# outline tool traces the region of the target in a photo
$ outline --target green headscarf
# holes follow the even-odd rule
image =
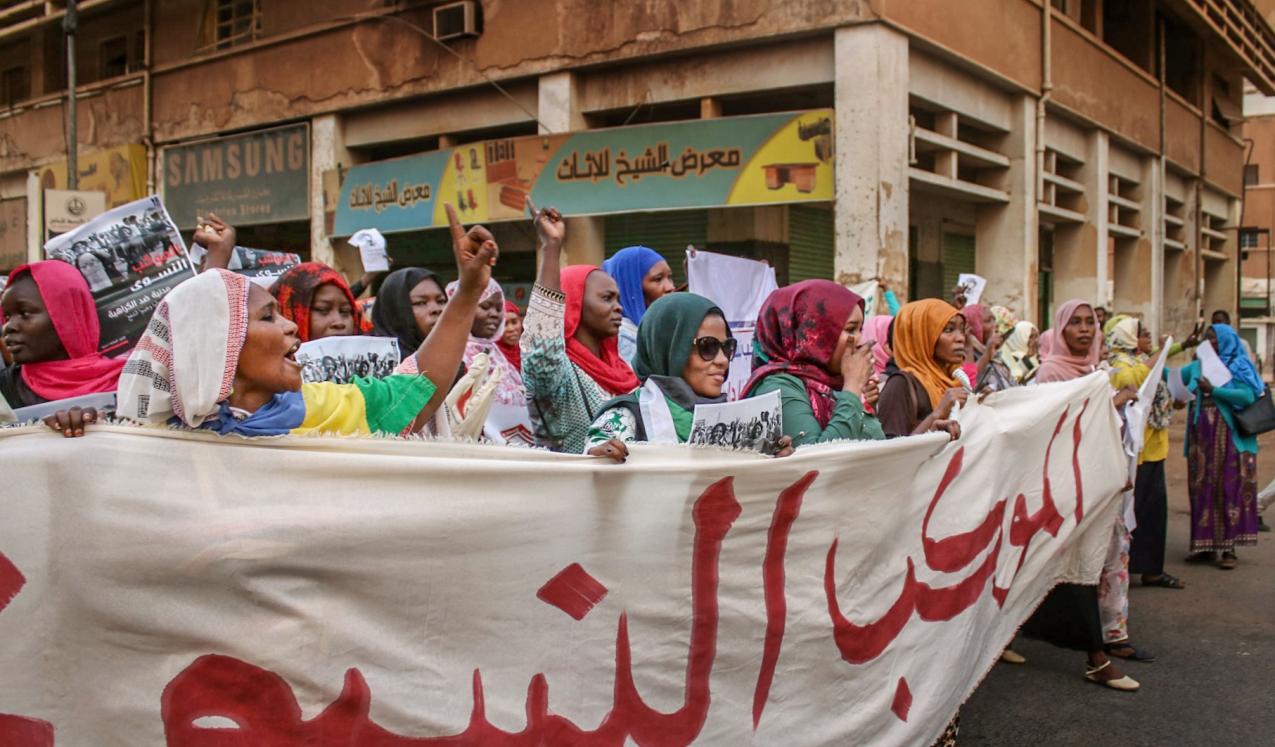
[[[633,369],[641,382],[652,376],[680,378],[692,352],[693,343],[705,318],[714,313],[724,318],[723,312],[709,299],[690,293],[672,293],[659,298],[646,311],[638,330],[636,354],[633,363]]]
[[[715,399],[698,396],[681,377],[693,350],[693,343],[705,318],[714,313],[724,318],[724,313],[709,299],[690,293],[672,293],[662,297],[647,308],[638,329],[636,353],[632,367],[642,384],[652,379],[664,394],[679,442],[685,442],[689,438],[695,404],[726,401],[725,393]],[[603,405],[602,411],[618,406],[625,406],[641,418],[638,405],[641,390],[615,399]],[[728,338],[732,336],[727,324]]]

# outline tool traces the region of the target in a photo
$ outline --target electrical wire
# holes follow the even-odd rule
[[[483,80],[494,88],[537,124],[542,133],[549,134],[555,134],[552,130],[544,125],[535,114],[525,107],[503,87],[489,76],[472,60],[459,53],[448,45],[434,37],[434,35],[419,25],[395,15],[378,15],[368,15],[350,16],[346,19],[358,22],[377,20],[395,22],[414,30],[461,61],[469,65]]]

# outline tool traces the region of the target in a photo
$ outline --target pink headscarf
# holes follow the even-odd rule
[[[1043,361],[1034,380],[1040,383],[1046,383],[1066,381],[1084,376],[1094,371],[1101,353],[1102,337],[1101,330],[1096,328],[1090,350],[1085,354],[1078,356],[1072,354],[1061,335],[1063,330],[1071,318],[1080,307],[1092,307],[1091,303],[1078,299],[1073,299],[1063,303],[1056,312],[1052,328],[1042,335],[1040,348]]]
[[[965,306],[960,310],[966,321],[966,333],[975,337],[981,344],[986,342],[984,323],[984,317],[986,313],[986,307],[981,304],[974,304]]]
[[[873,343],[874,374],[880,377],[883,373],[888,362],[893,355],[889,346],[888,329],[894,317],[887,315],[877,315],[868,319],[863,328],[862,343]]]

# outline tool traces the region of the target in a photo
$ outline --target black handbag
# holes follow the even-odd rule
[[[1275,429],[1275,403],[1272,399],[1269,385],[1254,403],[1235,413],[1237,431],[1247,436],[1255,436]]]

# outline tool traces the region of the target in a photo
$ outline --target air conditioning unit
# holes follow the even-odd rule
[[[459,0],[461,1],[446,4],[435,7],[433,12],[434,28],[434,35],[437,40],[442,41],[480,36],[482,29],[481,5],[476,0]]]

